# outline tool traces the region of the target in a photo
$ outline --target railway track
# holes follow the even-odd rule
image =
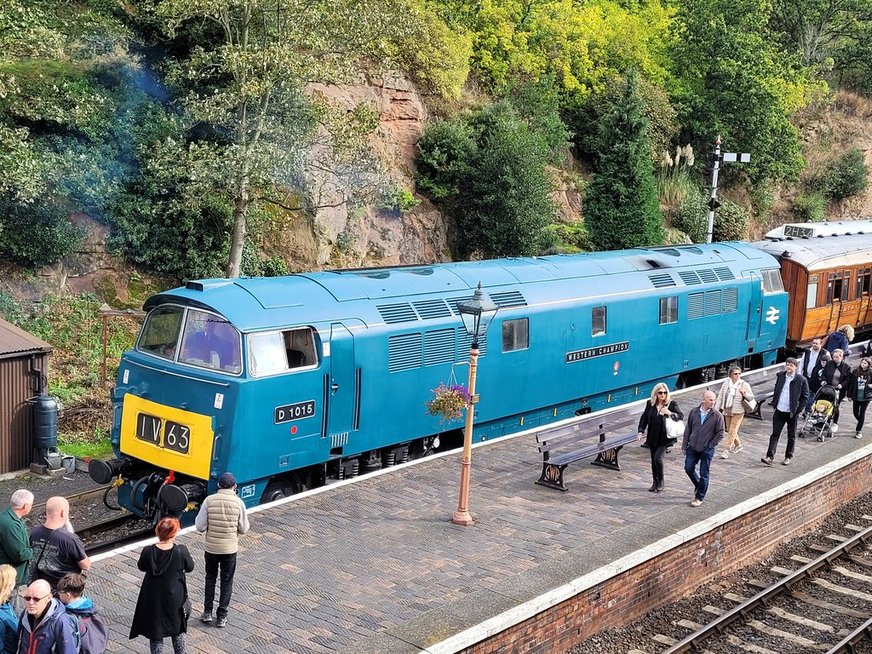
[[[792,569],[777,565],[770,570],[781,577],[773,583],[752,580],[748,585],[761,589],[751,598],[728,592],[723,595],[724,606],[705,605],[702,612],[715,617],[704,626],[686,619],[675,622],[676,629],[692,632],[679,639],[675,634],[656,634],[653,639],[656,652],[665,645],[662,654],[680,654],[684,652],[710,652],[714,654],[749,652],[756,654],[788,654],[810,652],[830,654],[872,652],[872,521],[872,516],[864,515],[865,527],[849,524],[844,527],[849,536],[829,535],[826,539],[837,544],[831,546],[813,545],[808,548],[813,557],[794,555],[787,561],[800,567]]]
[[[154,529],[148,521],[142,520],[131,514],[124,514],[77,530],[77,534],[83,541],[87,555],[91,556],[108,551],[127,544],[148,538],[154,535]]]

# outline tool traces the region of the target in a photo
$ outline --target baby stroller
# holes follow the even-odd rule
[[[831,386],[823,385],[816,393],[812,403],[811,410],[800,432],[800,437],[815,436],[819,442],[832,437],[831,425],[836,402],[836,390]]]

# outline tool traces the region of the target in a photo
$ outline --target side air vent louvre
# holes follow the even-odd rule
[[[519,291],[508,291],[504,292],[497,292],[489,294],[491,300],[501,308],[521,306],[527,306],[527,302],[523,296]]]
[[[735,287],[732,287],[724,289],[723,294],[722,313],[732,313],[738,311],[738,289]]]
[[[392,336],[389,338],[388,349],[388,366],[389,372],[394,372],[422,367],[422,335],[419,333]]]
[[[658,273],[649,275],[649,279],[652,283],[655,288],[671,287],[676,285],[674,280],[669,273]]]
[[[697,285],[701,283],[700,279],[696,272],[691,270],[685,271],[679,271],[679,275],[683,282],[687,285]]]
[[[422,320],[439,318],[451,316],[451,312],[447,304],[442,299],[436,299],[432,300],[423,300],[413,302],[413,306]]]
[[[428,366],[447,363],[451,363],[455,361],[455,329],[446,329],[444,330],[438,330],[425,333],[424,340],[424,365]]]
[[[719,315],[721,312],[721,290],[716,290],[714,291],[709,291],[705,293],[705,315],[710,316]]]
[[[399,303],[401,304],[380,305],[376,307],[378,311],[387,324],[401,323],[404,322],[417,321],[417,316],[411,305],[407,303]]]
[[[693,293],[688,295],[688,319],[693,319],[700,318],[704,316],[705,301],[703,293]]]

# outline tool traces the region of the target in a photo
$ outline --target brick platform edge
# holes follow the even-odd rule
[[[624,626],[640,618],[648,612],[685,596],[716,577],[736,570],[767,555],[786,539],[809,532],[838,507],[872,488],[872,455],[867,454],[852,463],[828,471],[807,485],[795,483],[786,484],[760,497],[770,496],[768,501],[638,565],[587,588],[576,595],[471,646],[456,650],[465,654],[554,653],[563,652],[579,642],[607,628]],[[424,651],[435,652],[443,649],[437,646]]]

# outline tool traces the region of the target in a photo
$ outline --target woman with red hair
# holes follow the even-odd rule
[[[155,531],[160,542],[144,547],[138,562],[138,567],[145,575],[138,598],[130,634],[131,639],[141,635],[149,638],[151,654],[162,654],[164,637],[171,637],[174,654],[185,654],[187,622],[190,612],[186,583],[186,574],[194,570],[194,561],[185,545],[173,543],[181,525],[177,518],[166,517],[160,520]]]

